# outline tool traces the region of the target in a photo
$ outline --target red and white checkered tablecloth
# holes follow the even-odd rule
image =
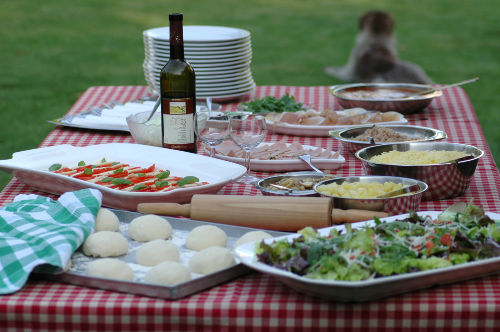
[[[268,275],[254,273],[181,300],[171,301],[31,279],[20,292],[0,297],[0,330],[107,330],[215,330],[230,331],[238,329],[248,331],[279,330],[301,330],[305,329],[365,331],[372,330],[399,331],[405,328],[439,330],[445,327],[461,330],[494,331],[500,327],[500,274],[451,285],[441,286],[362,304],[346,304],[331,302],[307,296],[293,290]],[[420,210],[440,210],[457,201],[468,201],[473,197],[475,203],[483,205],[486,211],[500,212],[500,175],[493,159],[473,108],[464,90],[460,88],[444,90],[444,95],[431,103],[430,107],[416,114],[406,116],[410,123],[444,130],[449,136],[448,141],[471,144],[486,152],[479,162],[477,171],[465,195],[451,200],[422,202]],[[115,142],[135,142],[130,135],[123,133],[56,127],[40,146],[67,144],[78,146]],[[70,109],[69,114],[75,114],[113,100],[124,102],[148,95],[149,91],[143,86],[90,87]],[[258,98],[268,95],[279,97],[286,93],[293,95],[297,100],[321,109],[326,108],[340,109],[326,87],[259,86],[249,98]],[[358,160],[343,151],[336,140],[326,137],[303,137],[269,134],[266,141],[282,140],[340,150],[346,159],[346,165],[333,173],[340,176],[363,175],[363,170]],[[0,205],[10,202],[19,193],[34,191],[14,178],[0,194]],[[218,194],[239,194],[258,195],[257,190],[250,185],[228,184]],[[224,110],[235,110],[239,103],[223,104]],[[258,173],[258,176],[266,176],[271,173]]]

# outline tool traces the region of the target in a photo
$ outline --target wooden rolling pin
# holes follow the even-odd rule
[[[224,195],[211,195],[199,194],[192,197],[191,204],[163,203],[138,203],[137,211],[143,213],[188,217],[193,219],[247,227],[286,231],[296,231],[308,226],[316,228],[326,227],[339,223],[369,220],[376,216],[380,218],[388,216],[388,213],[364,210],[348,210],[332,209],[332,199],[324,197],[290,197],[268,196]]]

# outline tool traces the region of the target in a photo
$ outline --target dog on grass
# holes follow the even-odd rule
[[[325,67],[325,73],[344,81],[353,82],[376,83],[381,82],[431,84],[432,80],[428,77],[423,69],[414,63],[400,60],[397,55],[396,43],[396,39],[394,35],[394,29],[395,23],[392,17],[388,13],[381,11],[374,10],[366,13],[361,16],[358,23],[359,31],[355,41],[355,45],[352,50],[347,64],[342,67]]]

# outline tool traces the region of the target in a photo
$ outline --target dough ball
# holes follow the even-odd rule
[[[72,262],[71,258],[69,259],[68,260],[64,268],[63,269],[64,272],[66,272],[70,270],[72,266]]]
[[[115,213],[110,210],[105,208],[101,208],[98,212],[96,219],[95,228],[95,232],[104,231],[118,231],[119,227],[119,220]]]
[[[122,280],[127,281],[134,281],[134,273],[132,269],[129,265],[122,261],[118,259],[112,258],[104,258],[95,260],[89,263],[86,270],[87,275],[91,276],[107,278]]]
[[[260,241],[264,239],[272,237],[271,235],[263,231],[250,231],[241,236],[234,245],[234,248],[246,243],[256,241]]]
[[[225,232],[217,226],[209,225],[203,225],[195,228],[191,230],[186,239],[186,247],[189,249],[198,251],[212,246],[218,246],[225,247],[227,242],[227,236]]]
[[[232,253],[229,249],[217,246],[213,246],[204,249],[194,254],[189,261],[189,267],[192,272],[202,274],[207,274],[211,273],[227,268],[236,264],[236,262]]]
[[[142,242],[145,242],[157,239],[166,239],[170,237],[172,232],[172,228],[169,222],[163,218],[159,216],[155,215],[146,215],[135,218],[130,224],[128,231],[129,236],[134,240]]]
[[[136,253],[136,263],[146,266],[154,266],[164,261],[179,261],[179,251],[176,245],[171,241],[160,239],[158,239],[144,244],[139,247]]]
[[[188,269],[183,265],[177,262],[170,261],[166,261],[157,265],[152,268],[146,273],[144,281],[148,283],[160,284],[169,286],[174,285],[191,280],[191,275]]]
[[[126,238],[121,234],[117,232],[109,231],[99,231],[101,232],[94,233],[89,236],[88,237],[83,244],[83,253],[88,256],[101,257],[119,256],[124,255],[128,252],[128,242]]]

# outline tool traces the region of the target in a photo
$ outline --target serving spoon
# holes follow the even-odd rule
[[[299,158],[305,162],[307,164],[315,171],[318,173],[322,174],[326,174],[320,170],[313,165],[312,166],[311,160],[311,156],[308,154],[303,154],[305,155],[300,155]]]
[[[398,196],[414,192],[415,191],[419,190],[420,186],[419,188],[418,184],[413,184],[415,185],[411,185],[394,190],[380,195],[376,196],[376,198],[386,198]]]
[[[153,116],[155,112],[159,106],[161,101],[161,97],[158,97],[158,98],[149,116],[144,122],[145,123],[149,121]]]
[[[440,87],[426,89],[406,96],[405,98],[410,98],[419,96],[427,94],[435,91],[447,89],[453,87],[462,85],[474,82],[478,80],[480,78],[476,77],[471,79],[455,83],[454,84],[444,85]]]

